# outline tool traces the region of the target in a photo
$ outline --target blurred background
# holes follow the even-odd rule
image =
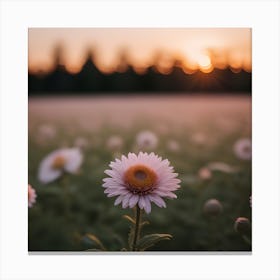
[[[113,92],[130,93],[134,92],[149,93],[187,92],[191,93],[204,91],[219,92],[233,91],[238,92],[250,92],[251,86],[251,38],[250,29],[219,29],[68,29],[29,29],[29,95],[35,95],[39,92],[49,94],[63,93],[68,94],[82,93],[91,95],[100,93]]]
[[[177,192],[178,199],[168,201],[166,210],[153,205],[151,214],[145,216],[151,223],[143,229],[144,233],[169,233],[173,235],[173,240],[161,242],[151,250],[172,251],[251,251],[251,246],[247,237],[233,226],[238,217],[245,217],[251,220],[251,121],[251,30],[246,28],[158,29],[127,28],[123,29],[89,28],[29,28],[28,47],[29,139],[28,166],[29,182],[37,193],[36,202],[29,209],[29,251],[78,251],[93,248],[95,244],[84,235],[91,233],[99,237],[108,250],[119,250],[126,246],[129,223],[121,217],[126,214],[132,214],[132,210],[113,205],[115,198],[107,198],[101,185],[110,161],[129,152],[148,151],[169,159],[182,181],[181,188]],[[50,153],[60,148],[74,148],[82,152],[83,160],[77,174],[66,174],[46,185],[38,177],[39,164]]]

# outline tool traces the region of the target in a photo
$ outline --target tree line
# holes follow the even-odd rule
[[[215,69],[209,73],[205,73],[198,71],[191,74],[185,73],[176,61],[171,69],[169,74],[163,74],[158,71],[155,65],[148,67],[144,73],[140,74],[136,72],[132,66],[125,62],[125,71],[106,74],[100,71],[94,62],[92,54],[89,54],[80,72],[75,74],[69,73],[61,62],[59,57],[57,57],[54,69],[50,72],[43,75],[30,73],[28,75],[28,83],[29,95],[44,94],[61,94],[65,93],[70,94],[81,93],[88,94],[103,93],[101,94],[112,93],[135,93],[140,92],[150,94],[174,92],[178,93],[213,92],[227,93],[228,92],[251,93],[251,73],[242,70],[237,73],[232,71],[228,66],[226,69]]]

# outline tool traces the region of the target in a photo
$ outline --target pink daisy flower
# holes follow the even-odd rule
[[[35,190],[30,186],[32,185],[28,184],[28,207],[32,207],[35,202],[36,202],[36,198],[37,196]]]
[[[127,157],[123,156],[115,161],[110,163],[111,170],[105,170],[105,173],[111,177],[103,179],[103,186],[106,190],[103,192],[109,197],[118,196],[115,202],[115,206],[121,203],[123,208],[131,207],[132,208],[137,205],[147,213],[151,213],[151,202],[153,202],[159,207],[167,207],[162,197],[170,198],[174,198],[178,197],[173,192],[180,188],[179,184],[181,181],[177,178],[178,174],[174,172],[174,168],[172,167],[167,159],[164,160],[153,153],[148,154],[141,152],[139,154],[129,153]]]

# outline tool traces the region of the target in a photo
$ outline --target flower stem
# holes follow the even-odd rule
[[[134,237],[133,240],[132,251],[136,251],[137,250],[136,245],[138,240],[140,236],[141,222],[141,210],[137,204],[136,208],[135,217]]]
[[[61,185],[64,196],[63,199],[64,197],[65,217],[68,221],[70,218],[70,195],[68,187],[68,179],[65,173],[62,178],[60,180],[60,185]]]

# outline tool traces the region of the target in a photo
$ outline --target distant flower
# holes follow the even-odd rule
[[[223,207],[221,203],[216,199],[210,199],[206,201],[203,208],[205,214],[207,214],[209,216],[213,216],[213,217],[217,216],[222,213],[223,209]]]
[[[32,185],[28,184],[28,207],[30,207],[31,208],[36,201],[36,199],[37,195],[35,191],[31,186]]]
[[[250,205],[251,208],[252,206],[252,197],[251,195],[249,199]]]
[[[250,219],[248,219],[244,217],[240,217],[236,219],[234,226],[235,231],[242,235],[249,235],[251,231],[251,224],[249,220]]]
[[[176,152],[180,150],[180,146],[177,141],[173,140],[169,140],[167,144],[167,148],[171,151]]]
[[[138,134],[136,140],[138,147],[138,148],[146,150],[151,150],[156,148],[158,143],[158,139],[156,135],[153,132],[149,131],[143,131],[139,133]]]
[[[83,158],[82,153],[81,155],[80,149],[76,148],[65,148],[59,149],[54,151],[44,158],[39,167],[39,176],[38,174],[39,180],[43,183],[49,183],[57,179],[62,176],[64,172],[73,173],[77,172],[82,162]]]
[[[83,137],[78,137],[75,139],[74,146],[82,149],[83,149],[87,148],[89,144],[87,139]]]
[[[55,127],[49,124],[43,124],[39,126],[38,130],[38,134],[39,138],[43,140],[43,139],[46,140],[51,140],[56,136],[57,132]]]
[[[237,157],[243,160],[250,160],[252,156],[252,147],[251,140],[246,138],[242,138],[244,139],[239,139],[234,145],[234,151]]]
[[[201,145],[206,143],[207,139],[205,134],[201,132],[197,132],[195,133],[191,136],[191,140],[196,144],[197,144]]]
[[[212,177],[212,173],[210,169],[206,167],[202,167],[198,172],[198,174],[199,178],[203,180],[207,180],[211,178]]]
[[[131,208],[137,205],[147,213],[151,213],[151,202],[153,202],[160,207],[167,207],[162,197],[170,198],[174,198],[178,197],[172,192],[177,190],[179,187],[180,180],[176,178],[178,174],[174,172],[173,167],[169,165],[169,161],[166,159],[164,160],[153,153],[148,154],[141,152],[139,154],[129,153],[127,157],[123,156],[122,155],[121,160],[117,159],[109,165],[111,169],[104,172],[111,177],[103,179],[103,186],[106,190],[104,191],[108,197],[118,196],[115,202],[115,205],[122,203],[122,207],[125,208],[129,207]]]
[[[109,149],[114,151],[119,150],[122,148],[123,144],[123,140],[120,136],[116,135],[112,136],[108,139],[106,144]]]
[[[206,166],[212,171],[218,171],[226,173],[233,173],[237,171],[237,168],[231,166],[226,163],[222,162],[211,162]]]

